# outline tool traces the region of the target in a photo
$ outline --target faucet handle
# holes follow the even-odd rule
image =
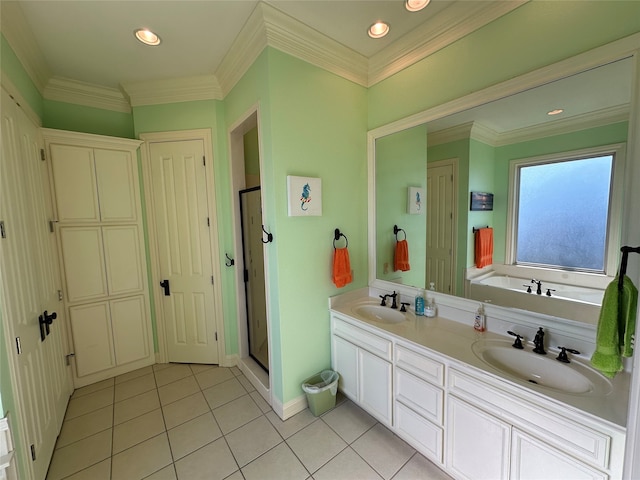
[[[558,347],[556,347],[561,349],[561,351],[556,359],[561,362],[564,363],[570,363],[569,358],[568,360],[567,352],[578,355],[580,352],[576,350],[565,347],[559,346]]]
[[[386,306],[386,298],[389,296],[387,295],[380,295],[378,296],[382,299],[380,305],[381,306]]]
[[[400,311],[402,312],[407,312],[406,307],[411,304],[407,302],[401,302],[401,306]]]
[[[548,288],[545,290],[547,290],[546,294],[549,298],[550,297],[552,296],[551,292],[555,292],[556,291],[555,289]]]
[[[507,331],[508,334],[516,337],[516,338],[512,346],[517,349],[523,349],[522,339],[523,337],[516,333],[511,331]]]

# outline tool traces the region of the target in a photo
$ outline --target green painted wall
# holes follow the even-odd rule
[[[427,130],[425,124],[413,128],[377,139],[376,144],[376,242],[377,248],[376,263],[377,267],[376,278],[394,281],[408,285],[425,287],[426,265],[426,195],[423,199],[424,205],[423,215],[407,214],[408,187],[418,187],[426,190],[427,158]],[[405,230],[409,251],[410,270],[406,272],[394,271],[394,253],[396,242],[396,237],[393,232],[394,224]],[[400,233],[398,238],[403,239],[404,235]]]
[[[41,95],[34,83],[32,81],[3,35],[0,35],[0,67],[2,72],[19,91],[34,112],[42,119],[43,114],[43,100]]]
[[[244,135],[243,139],[245,163],[245,175],[259,176],[260,174],[259,140],[258,135],[258,128],[253,128]]]
[[[304,379],[330,366],[330,334],[327,298],[338,293],[367,285],[367,232],[366,89],[349,81],[273,49],[269,49],[269,85],[271,108],[271,157],[264,159],[263,174],[264,195],[268,198],[269,224],[276,239],[270,249],[276,252],[274,265],[277,270],[278,295],[270,298],[278,304],[278,327],[273,333],[279,337],[280,350],[274,352],[282,366],[283,391],[275,394],[285,403],[301,395],[301,384]],[[322,217],[287,217],[287,174],[322,178]],[[339,290],[331,282],[332,243],[334,228],[340,228],[348,238],[351,266],[354,273],[353,283]]]
[[[125,138],[134,138],[133,114],[107,110],[45,99],[43,103],[44,110],[43,127]]]
[[[529,2],[486,26],[370,88],[368,93],[369,111],[368,127],[373,128],[441,104],[544,66],[567,58],[640,31],[640,1],[598,1],[564,0],[560,1],[537,1]]]

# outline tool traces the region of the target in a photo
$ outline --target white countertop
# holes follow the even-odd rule
[[[478,340],[510,340],[514,338],[490,332],[478,332],[470,325],[439,317],[428,318],[419,316],[401,323],[381,323],[354,316],[351,307],[352,303],[366,301],[368,297],[373,302],[380,302],[377,298],[348,294],[342,299],[332,298],[331,309],[361,323],[398,339],[410,342],[444,356],[456,363],[460,363],[509,386],[524,389],[529,393],[548,399],[562,406],[579,410],[620,427],[626,428],[627,411],[629,394],[630,373],[620,372],[612,381],[612,391],[605,395],[586,395],[566,393],[542,386],[529,383],[516,377],[507,376],[500,371],[487,364],[474,354],[471,345]],[[586,364],[582,359],[572,360]],[[553,351],[548,352],[552,355],[558,355]]]

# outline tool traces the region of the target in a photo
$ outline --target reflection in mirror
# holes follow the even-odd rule
[[[375,171],[376,279],[423,288],[433,282],[437,291],[465,296],[465,279],[488,269],[510,274],[514,259],[511,236],[513,208],[510,198],[510,167],[516,160],[551,157],[566,152],[580,152],[598,147],[616,145],[617,164],[623,165],[624,145],[627,140],[633,66],[631,59],[623,59],[415,127],[375,139]],[[619,218],[623,205],[613,202],[609,222],[616,232],[609,238],[617,243],[608,246],[609,267],[604,274],[590,276],[569,271],[560,272],[545,268],[523,268],[525,279],[540,277],[560,283],[586,284],[603,288],[615,272],[619,249]],[[479,272],[474,267],[474,243],[473,228],[488,225],[494,229],[493,265]],[[393,233],[394,224],[405,230],[409,247],[410,271],[395,271],[393,260],[396,237]],[[471,211],[469,207],[470,192],[489,192],[495,194],[492,211]],[[409,191],[424,188],[425,200],[420,213],[410,213]],[[540,210],[561,209],[563,205],[540,204]],[[547,113],[560,108],[564,111],[554,116]],[[584,320],[594,324],[597,318]],[[452,180],[448,192],[447,179]]]

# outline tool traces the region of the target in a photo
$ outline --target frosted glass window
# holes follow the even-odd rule
[[[605,265],[614,155],[605,155],[596,157],[568,160],[550,163],[524,165],[519,167],[516,251],[516,264],[541,265],[570,270],[604,272]]]

